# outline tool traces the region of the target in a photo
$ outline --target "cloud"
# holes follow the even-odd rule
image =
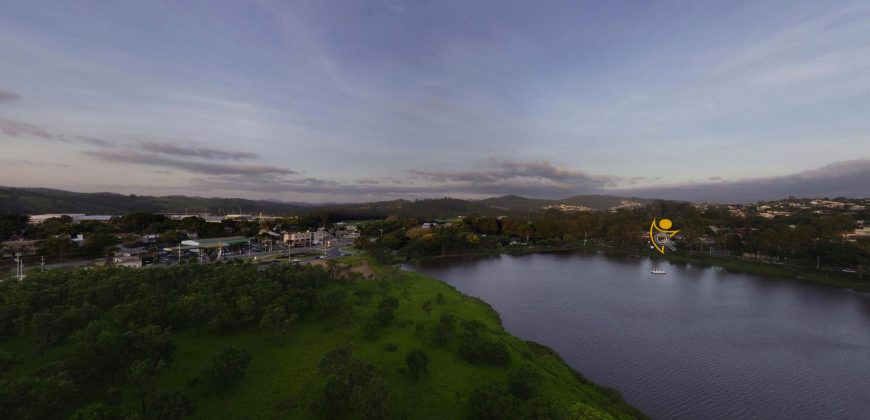
[[[605,194],[679,200],[731,203],[776,199],[790,194],[802,197],[840,196],[865,197],[870,189],[870,158],[834,163],[818,169],[780,177],[750,178],[737,181],[698,182],[656,187],[630,188],[614,188],[617,177],[585,175],[581,172],[562,168],[547,168],[547,164],[537,163],[499,164],[491,171],[480,172],[472,171],[440,172],[413,171],[428,182],[414,184],[406,182],[372,183],[346,183],[315,178],[290,178],[273,174],[241,174],[208,176],[194,178],[190,187],[199,191],[240,191],[262,193],[288,193],[351,197],[368,197],[372,199],[459,196],[472,198],[513,194],[531,197],[562,198],[582,193]],[[587,184],[553,181],[578,181],[594,180]]]
[[[0,102],[12,102],[21,100],[21,96],[17,93],[0,88]]]
[[[0,159],[0,165],[5,166],[16,166],[31,167],[35,166],[46,167],[70,167],[70,165],[62,163],[47,162],[43,162],[26,159]]]
[[[154,154],[144,154],[130,150],[107,150],[103,151],[82,151],[81,153],[107,162],[118,163],[125,163],[148,166],[155,166],[182,170],[195,173],[215,175],[290,175],[298,172],[288,169],[269,165],[239,164],[205,162],[185,160],[178,160]]]
[[[194,157],[212,160],[237,160],[250,159],[258,157],[256,153],[241,151],[229,151],[211,148],[207,148],[192,146],[188,147],[165,143],[149,142],[144,142],[139,145],[143,149],[155,153],[177,156],[183,156]]]
[[[516,194],[537,197],[560,198],[583,193],[599,192],[604,187],[614,185],[618,177],[590,175],[580,171],[557,167],[547,162],[498,162],[488,171],[466,171],[446,172],[409,170],[423,181],[416,183],[392,179],[388,184],[372,180],[359,180],[348,183],[312,178],[300,178],[296,179],[268,174],[243,174],[210,176],[196,178],[192,187],[198,190],[224,190],[257,192],[327,194],[335,196],[409,197],[454,196],[479,197],[498,195]]]
[[[492,169],[487,171],[433,171],[409,170],[409,172],[430,181],[441,183],[449,182],[472,183],[484,187],[491,187],[495,184],[515,184],[520,181],[525,185],[530,185],[535,182],[564,188],[585,189],[597,188],[622,179],[618,177],[597,175],[591,175],[581,171],[558,167],[546,161],[539,161],[535,162],[498,162],[494,164]]]
[[[853,160],[836,162],[820,168],[782,176],[750,178],[732,181],[722,181],[630,189],[612,189],[609,193],[622,195],[701,202],[737,203],[745,202],[762,201],[784,198],[790,195],[798,197],[870,197],[870,158],[861,158]]]
[[[13,137],[19,137],[32,136],[47,139],[52,139],[52,135],[44,129],[35,125],[14,120],[0,118],[0,133]]]
[[[86,136],[74,136],[77,141],[105,148],[110,148],[116,146],[113,142],[106,140],[98,138]]]
[[[722,180],[722,177],[720,176],[709,176],[708,179],[712,181],[717,181]]]

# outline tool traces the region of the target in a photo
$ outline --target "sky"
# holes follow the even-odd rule
[[[400,198],[444,197],[479,198],[508,194],[553,198],[592,193],[712,201],[772,200],[788,194],[812,196],[870,196],[870,8],[867,1],[491,1],[450,0],[220,1],[74,1],[8,0],[0,14],[0,185],[159,195],[176,194],[319,202],[353,202]]]

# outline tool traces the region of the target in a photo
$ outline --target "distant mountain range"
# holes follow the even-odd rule
[[[445,218],[468,214],[495,215],[536,212],[546,208],[557,208],[563,210],[602,210],[641,205],[652,200],[604,195],[580,195],[558,200],[538,199],[510,195],[479,200],[466,200],[450,198],[411,200],[396,200],[366,203],[326,204],[290,203],[276,201],[233,198],[215,198],[180,196],[146,196],[111,193],[82,193],[46,188],[24,188],[0,187],[0,213],[46,214],[50,213],[123,214],[132,212],[193,213],[225,214],[232,213],[293,215],[311,213],[327,213],[342,219],[360,219],[385,217],[391,215],[426,218]]]

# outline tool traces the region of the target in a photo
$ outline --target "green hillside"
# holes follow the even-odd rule
[[[59,418],[74,412],[112,416],[136,414],[148,418],[181,418],[157,414],[185,414],[195,409],[195,417],[212,419],[311,418],[635,418],[643,416],[621,400],[617,392],[596,386],[565,365],[555,353],[542,346],[520,340],[503,331],[498,315],[484,302],[464,295],[439,280],[376,265],[373,273],[363,260],[351,259],[356,268],[332,266],[328,269],[283,265],[260,271],[251,263],[138,270],[105,269],[32,273],[25,282],[0,282],[0,295],[6,297],[0,308],[0,379],[0,411],[16,418]],[[406,361],[414,348],[428,361],[424,368]],[[240,365],[242,375],[214,375]],[[234,362],[218,364],[214,360],[219,353]]]

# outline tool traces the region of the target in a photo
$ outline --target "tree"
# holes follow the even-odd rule
[[[15,419],[33,419],[64,418],[63,413],[67,412],[74,401],[74,396],[79,389],[69,376],[65,370],[60,372],[47,376],[36,375],[20,377],[12,380],[0,379],[0,412],[4,418]]]
[[[169,230],[162,233],[159,237],[160,242],[167,243],[177,244],[184,240],[188,240],[188,235],[184,232],[176,230]]]
[[[475,419],[488,420],[490,419],[495,420],[512,419],[518,417],[518,401],[507,391],[503,385],[497,384],[490,384],[475,390],[469,400],[470,418]]]
[[[151,359],[144,359],[133,362],[130,366],[128,377],[131,383],[135,386],[141,401],[143,413],[146,412],[148,403],[147,402],[149,397],[153,392],[156,386],[157,376],[166,369],[166,363],[161,359],[155,361]]]
[[[405,362],[413,379],[417,380],[428,373],[429,358],[427,354],[422,350],[418,348],[415,348],[406,354]]]
[[[13,235],[20,234],[26,230],[28,225],[29,216],[16,214],[7,214],[3,215],[0,215],[0,241],[6,241]]]
[[[234,348],[225,348],[214,356],[210,365],[203,375],[207,382],[213,387],[219,390],[226,390],[232,385],[238,382],[243,377],[246,370],[252,359],[252,357],[248,351]]]
[[[328,351],[318,366],[318,372],[326,378],[326,382],[320,396],[313,404],[313,408],[328,418],[353,418],[375,419],[386,418],[386,401],[388,397],[388,389],[383,380],[375,376],[373,366],[353,358],[352,350],[348,345]]]
[[[63,258],[70,255],[77,247],[71,240],[65,237],[52,237],[38,245],[37,250],[38,254],[46,257],[57,256]]]
[[[269,306],[265,309],[260,321],[260,326],[266,328],[270,328],[278,332],[285,332],[295,323],[298,318],[298,314],[288,314],[283,305],[274,304]]]
[[[100,233],[93,233],[86,236],[85,240],[82,246],[82,251],[89,254],[96,255],[105,255],[117,245],[119,241],[116,237],[110,234]]]
[[[178,420],[196,413],[196,406],[184,395],[176,391],[164,391],[162,390],[155,393],[148,401],[145,409],[143,413],[144,418],[150,420]]]

